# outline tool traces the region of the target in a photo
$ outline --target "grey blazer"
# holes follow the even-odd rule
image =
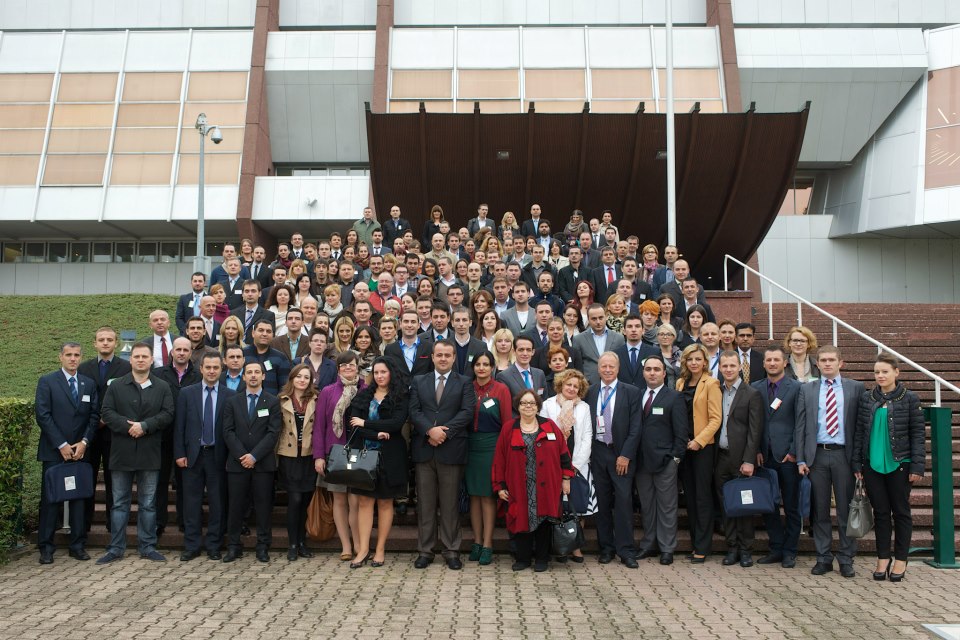
[[[593,332],[591,328],[573,337],[572,347],[578,351],[581,356],[583,364],[583,373],[591,385],[599,383],[599,378],[597,362],[601,354],[597,352],[597,348],[593,338]],[[608,329],[605,350],[614,351],[625,344],[625,339],[621,334]],[[626,365],[621,362],[621,367]]]
[[[788,454],[796,456],[795,440],[796,420],[796,403],[801,384],[794,379],[785,376],[781,381],[777,389],[776,398],[780,400],[780,405],[774,410],[768,397],[768,381],[766,377],[757,380],[751,383],[752,387],[760,393],[764,403],[764,429],[760,450],[766,458],[772,457],[776,462],[780,462]]]
[[[808,467],[813,466],[816,458],[818,426],[818,409],[821,380],[817,379],[802,385],[799,391],[796,404],[796,420],[795,443],[798,462],[805,462]],[[845,443],[844,451],[848,462],[852,462],[854,439],[859,403],[865,389],[863,383],[840,376],[844,404],[843,427]]]
[[[516,307],[511,307],[503,312],[500,317],[501,324],[506,328],[510,330],[514,337],[517,337],[536,325],[536,318],[535,311],[531,306],[529,309],[526,324],[521,326]]]
[[[511,365],[506,369],[500,372],[496,375],[496,379],[507,386],[510,392],[511,399],[522,390],[526,388],[521,374],[515,365]],[[547,397],[546,388],[547,384],[544,372],[540,369],[530,367],[531,379],[533,388],[543,400]]]

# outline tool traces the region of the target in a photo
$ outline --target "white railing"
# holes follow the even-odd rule
[[[837,345],[838,327],[842,327],[877,347],[878,353],[884,351],[893,355],[903,362],[934,381],[935,395],[935,401],[933,406],[941,406],[941,388],[944,387],[960,395],[960,388],[901,354],[888,346],[878,341],[797,294],[776,282],[739,260],[728,254],[724,258],[724,290],[728,291],[729,278],[728,273],[728,262],[733,262],[744,269],[744,283],[743,290],[748,290],[748,275],[752,273],[762,280],[761,287],[763,283],[767,283],[766,296],[768,303],[768,323],[769,339],[773,341],[773,303],[772,288],[775,287],[797,301],[797,325],[802,327],[802,309],[805,304],[823,316],[829,318],[832,322],[832,344]]]

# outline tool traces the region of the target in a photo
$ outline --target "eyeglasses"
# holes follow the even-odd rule
[[[792,339],[791,338],[790,343],[801,344],[806,343],[809,341],[808,340],[804,338],[802,339]]]
[[[520,406],[536,406],[537,404],[536,402],[531,400],[532,401],[522,401],[517,404]]]
[[[347,368],[356,368],[358,364],[352,363],[344,363],[337,366],[342,369]]]

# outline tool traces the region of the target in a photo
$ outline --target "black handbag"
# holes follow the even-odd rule
[[[378,475],[380,452],[376,450],[368,450],[365,446],[359,449],[351,448],[351,442],[358,431],[354,429],[350,437],[343,446],[333,445],[327,457],[324,479],[326,483],[344,485],[351,488],[369,492],[375,489]]]
[[[44,484],[46,501],[51,504],[75,500],[84,500],[93,497],[94,491],[93,468],[89,463],[78,461],[76,462],[66,462],[49,467],[44,474]]]
[[[573,551],[581,547],[584,541],[583,532],[576,514],[572,513],[568,498],[565,494],[562,499],[562,512],[560,518],[554,520],[552,531],[552,550],[554,555],[563,556],[569,555]]]

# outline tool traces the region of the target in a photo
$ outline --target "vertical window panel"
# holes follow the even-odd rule
[[[117,128],[114,144],[114,153],[147,152],[174,152],[176,144],[177,128]]]
[[[653,98],[653,89],[651,79],[651,71],[647,69],[595,69],[591,71],[592,87],[592,99],[603,98],[616,98],[620,99],[641,98]]]
[[[516,98],[520,97],[519,78],[519,71],[514,69],[508,70],[460,70],[458,77],[458,98],[464,99],[475,98]]]
[[[239,183],[240,154],[210,154],[205,156],[204,168],[205,172],[205,184],[235,184]],[[199,177],[199,155],[189,154],[182,154],[180,160],[177,184],[197,184]]]
[[[4,128],[16,129],[35,128],[45,129],[49,110],[49,103],[37,105],[0,105],[0,125]]]
[[[53,74],[0,74],[0,103],[25,102],[38,102],[49,103],[54,76]]]
[[[29,185],[32,186],[36,184],[36,180],[39,167],[40,156],[21,156],[0,156],[0,185],[17,186]]]
[[[394,70],[392,78],[392,98],[422,99],[435,98],[451,98],[451,88],[452,72],[448,70],[414,70],[408,71]]]
[[[0,153],[7,153],[16,154],[20,153],[33,154],[38,154],[42,152],[44,134],[44,130],[40,129],[23,129],[19,130],[0,130]]]
[[[173,155],[143,155],[121,154],[113,157],[110,179],[110,185],[168,185],[170,181],[170,176],[172,165]]]
[[[55,153],[62,152],[69,153],[105,153],[109,148],[110,129],[52,129],[48,144],[48,153]]]
[[[556,70],[525,70],[525,97],[533,101],[554,98],[575,98],[584,99],[586,95],[584,83],[584,69],[560,69]]]
[[[140,127],[144,126],[171,127],[176,127],[178,123],[180,112],[179,104],[120,104],[117,122],[118,127]]]
[[[57,96],[57,102],[65,103],[88,102],[115,102],[118,73],[66,73],[61,75]]]
[[[188,101],[227,100],[245,100],[247,87],[247,72],[194,72],[190,74],[188,89]]]
[[[63,104],[59,103],[55,105],[52,126],[56,128],[85,127],[105,127],[110,128],[113,124],[114,108],[113,104]]]
[[[674,69],[674,96],[675,100],[684,99],[700,100],[707,99],[721,99],[721,94],[718,69]],[[662,69],[658,69],[658,88],[661,96],[666,96],[666,72]]]
[[[169,101],[175,101],[179,102],[180,98],[182,79],[182,73],[129,73],[125,74],[122,95],[122,102]]]

